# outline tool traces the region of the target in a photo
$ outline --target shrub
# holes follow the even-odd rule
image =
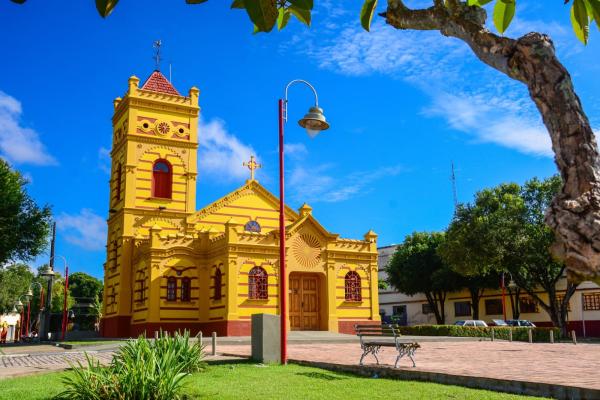
[[[395,326],[403,335],[426,336],[441,336],[464,337],[474,337],[491,338],[491,329],[494,329],[495,338],[509,340],[509,331],[512,330],[514,341],[528,341],[528,330],[531,329],[534,342],[550,342],[550,331],[554,331],[554,337],[557,341],[560,337],[560,330],[557,328],[535,327],[537,328],[515,327],[470,327],[451,325],[418,325],[414,326]]]
[[[180,399],[184,378],[193,372],[200,370],[204,366],[202,349],[197,343],[190,345],[188,331],[181,335],[177,332],[172,338],[161,332],[159,338],[153,341],[141,337],[121,347],[108,367],[104,367],[86,355],[87,363],[85,367],[79,363],[70,376],[65,377],[63,381],[67,389],[57,396],[56,399],[90,400],[163,400]]]

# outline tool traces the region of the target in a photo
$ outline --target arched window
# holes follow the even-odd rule
[[[117,172],[115,190],[115,200],[118,202],[121,198],[122,175],[122,165],[123,164],[119,163],[117,168]]]
[[[181,301],[188,302],[191,300],[191,285],[190,278],[186,277],[182,279],[181,286],[181,292],[180,297]]]
[[[220,269],[221,268],[217,268],[215,273],[214,280],[214,300],[221,300],[222,296],[222,273]]]
[[[163,159],[159,159],[154,163],[153,168],[152,191],[152,196],[159,198],[171,198],[172,194],[172,170],[171,166],[169,162]]]
[[[357,272],[351,271],[346,274],[345,279],[345,301],[362,301],[361,288],[361,279]]]
[[[167,281],[167,301],[176,301],[177,297],[177,282],[175,277],[169,277]]]
[[[248,281],[249,299],[268,299],[268,277],[266,272],[263,268],[259,267],[255,267],[250,270],[249,275]]]

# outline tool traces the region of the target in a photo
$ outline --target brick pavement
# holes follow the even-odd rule
[[[472,376],[544,383],[600,389],[600,345],[590,344],[532,344],[519,342],[489,341],[480,342],[423,342],[416,354],[416,368],[412,368],[409,360],[402,358],[398,368],[466,376]],[[356,365],[362,353],[357,343],[338,343],[334,344],[301,344],[289,346],[289,359],[323,362],[347,365]],[[223,345],[218,347],[218,352],[243,356],[250,356],[250,346]],[[382,348],[379,358],[381,363],[388,367],[393,367],[396,355],[394,350]],[[366,357],[365,364],[375,364],[375,359]]]

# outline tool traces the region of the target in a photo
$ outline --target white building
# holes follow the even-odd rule
[[[395,291],[390,285],[387,289],[380,289],[379,294],[380,313],[383,320],[389,320],[390,316],[395,316],[400,324],[410,325],[427,324],[435,324],[436,320],[424,295],[420,294],[409,296]],[[574,329],[579,336],[600,337],[600,286],[590,282],[584,282],[578,286],[577,290],[570,300],[568,317],[569,329]],[[456,320],[472,319],[471,300],[468,290],[452,293],[447,296],[444,309],[447,324],[453,324]],[[480,313],[479,318],[489,323],[493,319],[502,319],[502,301],[501,290],[486,290],[480,300],[479,309]],[[540,326],[551,326],[550,317],[527,293],[521,293],[520,298],[520,305],[521,313],[519,318],[529,320]],[[397,245],[392,245],[379,248],[379,282],[387,282],[387,276],[385,269],[392,257]],[[506,300],[507,319],[512,319],[510,301],[507,293]],[[564,293],[566,285],[566,280],[562,279],[558,286],[558,294]],[[545,293],[540,290],[540,297],[545,298]]]

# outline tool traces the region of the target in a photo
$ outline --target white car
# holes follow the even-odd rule
[[[482,320],[459,320],[454,323],[454,325],[460,326],[479,327],[487,327],[488,325]]]

